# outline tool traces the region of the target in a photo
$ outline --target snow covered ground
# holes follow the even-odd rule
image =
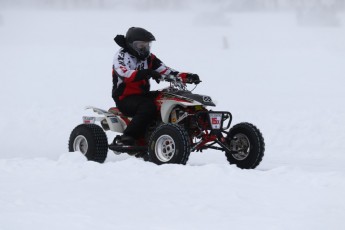
[[[0,230],[25,229],[250,229],[345,229],[345,201],[343,197],[345,190],[345,144],[344,76],[345,72],[345,14],[337,14],[338,26],[305,26],[291,13],[235,13],[215,12],[211,9],[199,9],[192,11],[103,11],[7,10],[0,11],[0,145]],[[111,98],[111,68],[113,55],[118,48],[112,39],[117,34],[124,34],[130,25],[145,27],[157,37],[152,51],[168,65],[178,70],[198,73],[204,82],[194,91],[211,95],[217,102],[217,109],[232,111],[234,123],[249,121],[258,126],[265,137],[266,151],[263,161],[256,170],[242,170],[227,164],[224,154],[214,151],[192,154],[186,166],[172,165],[157,166],[125,155],[116,156],[110,152],[105,164],[87,162],[80,154],[67,152],[67,143],[70,132],[81,120],[84,106],[91,105],[106,109],[114,104]],[[153,83],[153,89],[162,87]]]

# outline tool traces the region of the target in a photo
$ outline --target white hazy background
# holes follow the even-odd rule
[[[274,0],[268,1],[212,0],[130,0],[126,1],[94,0],[0,0],[0,226],[0,230],[23,229],[248,229],[345,229],[345,201],[343,197],[345,190],[345,110],[344,106],[345,94],[345,0]],[[192,153],[186,166],[173,165],[157,166],[123,154],[118,156],[110,152],[104,164],[88,162],[79,154],[67,152],[67,143],[71,130],[81,122],[81,117],[89,112],[83,110],[88,104],[105,109],[114,106],[111,96],[112,81],[111,70],[113,55],[120,48],[112,41],[116,34],[125,34],[130,26],[144,27],[156,36],[152,51],[169,66],[178,70],[197,73],[203,81],[193,92],[210,95],[217,103],[216,110],[227,110],[233,114],[234,124],[245,121],[252,122],[262,131],[266,144],[265,158],[256,170],[241,170],[227,163],[223,153],[211,150],[200,153]],[[153,90],[167,86],[152,83]],[[107,132],[110,141],[115,135]]]

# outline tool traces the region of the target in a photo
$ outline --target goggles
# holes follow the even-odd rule
[[[143,41],[134,41],[132,44],[133,49],[140,53],[141,52],[150,51],[151,46],[151,42]]]

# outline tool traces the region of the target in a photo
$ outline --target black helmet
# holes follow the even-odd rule
[[[130,28],[129,28],[126,34],[126,41],[128,49],[130,53],[138,58],[143,60],[147,58],[150,54],[150,45],[152,41],[155,41],[155,37],[148,31],[142,28],[138,27],[132,27]]]

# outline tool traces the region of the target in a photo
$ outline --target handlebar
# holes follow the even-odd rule
[[[173,75],[161,75],[161,77],[160,81],[170,82],[170,88],[173,89],[177,89],[186,91],[187,89],[186,85],[182,80],[181,78]]]
[[[203,81],[199,81],[198,83],[190,83],[188,82],[184,83],[181,78],[181,77],[176,76],[172,75],[161,75],[161,78],[159,79],[160,81],[173,82],[180,82],[184,84],[198,84],[202,82]]]
[[[178,82],[182,82],[182,79],[179,77],[172,75],[161,75],[161,79],[159,80],[169,82],[176,82],[174,81]]]
[[[181,79],[182,78],[177,76],[171,75],[161,75],[161,79],[160,77],[159,81],[163,81],[171,83],[170,84],[170,89],[176,89],[186,91],[188,91],[186,83]],[[190,83],[188,84],[192,84],[194,83]],[[196,83],[196,85],[195,87],[198,85]],[[194,87],[194,89],[192,91],[195,89]]]

